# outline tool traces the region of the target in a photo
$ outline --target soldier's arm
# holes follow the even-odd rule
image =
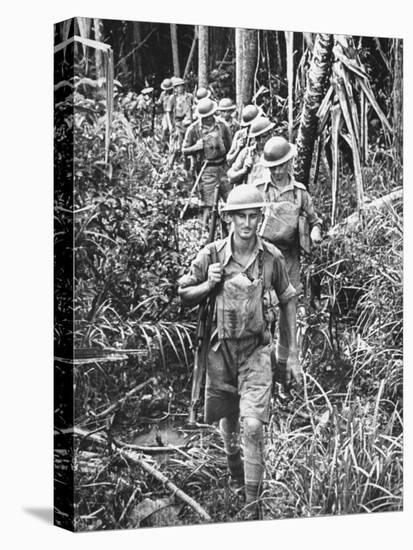
[[[318,243],[322,240],[321,234],[321,230],[322,220],[317,214],[314,207],[313,201],[309,193],[305,190],[303,200],[303,208],[307,215],[307,217],[311,231],[310,236],[312,243]]]
[[[245,164],[246,154],[246,149],[244,148],[239,154],[236,159],[227,173],[229,181],[232,184],[240,182],[247,173],[248,169]]]
[[[199,252],[196,258],[191,265],[190,272],[182,277],[179,282],[178,293],[184,305],[191,307],[200,303],[222,279],[223,273],[223,269],[220,263],[211,264],[209,251],[205,248]]]
[[[243,146],[242,130],[239,130],[238,132],[234,134],[234,137],[232,141],[231,147],[227,155],[226,159],[230,167],[233,164],[237,157]]]
[[[187,155],[194,154],[202,150],[203,148],[202,140],[197,139],[197,135],[196,131],[194,127],[189,126],[186,132],[183,143],[182,148],[182,152]]]

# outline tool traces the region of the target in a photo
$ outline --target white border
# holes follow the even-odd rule
[[[3,547],[22,548],[33,545],[45,548],[86,548],[99,545],[102,550],[119,544],[142,548],[146,543],[154,548],[209,548],[213,545],[245,548],[261,544],[269,548],[355,548],[407,548],[408,513],[293,520],[187,528],[172,528],[73,535],[53,527],[40,517],[51,507],[52,498],[52,213],[52,24],[75,15],[120,19],[208,24],[307,31],[318,31],[379,36],[396,36],[405,38],[405,151],[411,151],[411,129],[406,124],[411,121],[411,18],[406,1],[305,1],[285,2],[281,0],[225,3],[221,0],[196,1],[117,2],[106,0],[73,1],[64,5],[49,0],[40,3],[15,1],[2,10],[1,55],[1,110],[0,129],[2,138],[1,203],[2,245],[1,288],[2,292],[1,385],[2,397],[1,468],[2,480],[0,493]],[[406,154],[406,212],[410,212],[410,162]],[[411,389],[409,374],[410,345],[405,352],[407,390]],[[405,508],[411,513],[410,493],[406,491]],[[411,216],[406,216],[405,231],[410,234]],[[411,303],[410,290],[405,289],[405,304]],[[405,263],[407,268],[409,248],[406,242]],[[406,473],[406,486],[410,487],[409,469]],[[407,316],[406,333],[410,326],[410,316]],[[409,451],[405,464],[411,463]]]

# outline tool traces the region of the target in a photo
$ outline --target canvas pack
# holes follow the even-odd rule
[[[54,524],[73,532],[287,519],[403,510],[403,39],[397,38],[178,24],[76,17],[54,25],[54,211],[55,217]],[[290,239],[287,247],[278,242],[273,222],[265,217],[272,203],[292,203],[299,188],[301,203],[288,220]],[[245,335],[231,331],[232,317],[239,319],[237,282],[251,295],[251,308],[264,321],[254,325],[245,313]],[[230,282],[234,286],[231,312],[224,307]]]

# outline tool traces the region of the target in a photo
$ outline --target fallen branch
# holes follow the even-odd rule
[[[139,466],[153,477],[165,485],[169,489],[171,490],[173,494],[187,504],[198,513],[198,515],[207,521],[211,521],[211,517],[209,515],[195,500],[180,489],[173,483],[162,473],[146,462],[133,451],[127,451],[120,449],[118,449],[119,454],[131,462]]]
[[[386,195],[365,204],[363,210],[364,213],[374,210],[380,210],[390,206],[394,202],[403,197],[403,189],[399,188]],[[355,212],[343,221],[335,225],[329,230],[328,235],[330,237],[334,237],[343,232],[352,232],[357,231],[360,220],[359,214]]]
[[[108,415],[126,401],[130,397],[151,383],[155,383],[156,379],[153,377],[140,384],[128,392],[121,398],[114,403],[106,409],[97,414],[91,412],[95,420],[99,419]]]
[[[127,460],[137,465],[156,479],[165,485],[172,493],[174,495],[190,506],[193,510],[197,512],[199,516],[207,521],[211,521],[211,517],[209,515],[195,500],[180,489],[163,474],[145,461],[134,451],[128,451],[121,448],[117,449],[118,454]],[[79,428],[73,428],[73,433],[84,438],[88,437],[89,438],[96,442],[102,443],[106,441],[100,436],[94,434],[90,434]]]

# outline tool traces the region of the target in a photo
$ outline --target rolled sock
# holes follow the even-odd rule
[[[282,362],[286,363],[289,355],[289,351],[288,348],[279,343],[277,343],[277,353],[276,351],[277,360],[278,362]]]
[[[233,455],[240,450],[240,441],[239,437],[240,431],[240,426],[238,420],[233,424],[229,422],[226,418],[222,418],[219,425],[221,435],[223,440],[224,448],[227,455]]]
[[[239,449],[235,454],[229,455],[227,453],[227,462],[229,471],[232,478],[240,481],[244,481],[244,467],[243,462],[241,456],[241,452]]]
[[[220,422],[220,430],[223,440],[224,448],[227,458],[228,469],[232,478],[243,481],[244,477],[244,471],[243,462],[241,456],[239,432],[240,434],[240,426],[238,420],[223,418]]]
[[[244,437],[245,441],[244,448],[245,486],[246,504],[256,501],[259,497],[262,481],[264,468],[263,445],[263,430],[261,425],[260,427],[253,430],[246,428],[244,431]]]

